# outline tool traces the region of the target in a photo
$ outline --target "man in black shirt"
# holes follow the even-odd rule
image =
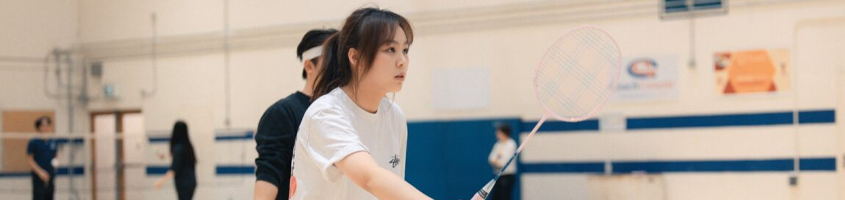
[[[50,200],[54,199],[55,183],[56,171],[55,160],[57,153],[57,144],[56,140],[36,138],[32,138],[28,143],[27,148],[28,163],[31,169],[33,197],[34,200]],[[42,116],[35,121],[35,125],[36,131],[40,134],[48,134],[53,132],[52,122],[48,116]]]
[[[329,37],[338,31],[333,29],[313,29],[305,34],[297,49],[297,56],[303,64],[302,78],[306,81],[304,88],[276,102],[265,111],[259,123],[255,139],[258,156],[255,160],[256,168],[256,180],[254,194],[254,199],[264,200],[266,199],[287,200],[292,193],[294,188],[288,188],[291,184],[291,170],[294,144],[299,125],[306,110],[311,103],[311,96],[319,66],[319,58],[322,53],[322,43]]]

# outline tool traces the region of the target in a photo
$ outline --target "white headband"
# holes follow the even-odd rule
[[[303,62],[309,60],[319,57],[322,53],[322,46],[318,46],[307,50],[306,51],[302,53],[302,58]]]

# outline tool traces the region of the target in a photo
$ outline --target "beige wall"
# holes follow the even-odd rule
[[[486,118],[516,116],[531,120],[540,118],[540,110],[532,98],[531,80],[533,69],[549,44],[567,30],[577,25],[591,24],[604,28],[617,40],[624,56],[653,55],[677,55],[680,64],[678,78],[679,96],[676,100],[609,104],[603,113],[621,113],[628,117],[787,111],[793,109],[796,100],[793,93],[723,97],[713,93],[712,53],[719,51],[768,48],[791,48],[794,67],[800,72],[796,78],[799,109],[836,109],[845,107],[835,91],[842,91],[842,74],[832,73],[842,66],[843,44],[841,37],[843,23],[815,23],[820,19],[845,17],[844,1],[815,1],[800,3],[789,1],[733,1],[728,15],[704,17],[695,20],[695,55],[690,55],[690,20],[659,20],[656,1],[576,1],[557,3],[529,1],[438,1],[375,1],[381,6],[407,16],[418,31],[411,52],[411,66],[405,88],[395,96],[410,120]],[[118,92],[119,100],[95,100],[88,105],[87,110],[142,109],[146,130],[169,130],[176,119],[184,119],[189,123],[198,152],[211,151],[214,145],[213,131],[226,128],[226,73],[231,77],[231,128],[254,128],[266,106],[304,86],[299,76],[301,68],[295,57],[295,44],[306,29],[313,27],[337,27],[341,19],[366,1],[230,1],[228,18],[233,46],[229,55],[229,72],[224,71],[225,58],[222,46],[224,22],[224,1],[101,1],[81,0],[61,5],[49,4],[51,9],[30,23],[7,22],[2,25],[18,31],[0,33],[0,40],[16,49],[1,48],[0,54],[41,57],[54,46],[66,47],[76,44],[93,59],[104,62],[105,74],[102,79],[91,79],[90,89],[96,91],[104,84],[113,84]],[[736,159],[792,157],[795,153],[794,129],[788,127],[741,128],[642,131],[605,135],[606,139],[584,145],[586,149],[595,148],[602,141],[613,141],[621,148],[580,154],[563,153],[559,160],[607,159]],[[786,186],[786,174],[683,174],[664,177],[671,199],[786,199],[796,193],[800,199],[844,199],[837,191],[842,179],[831,173],[810,174],[796,192]],[[432,84],[440,79],[432,76],[434,69],[485,68],[490,71],[491,86],[490,107],[485,109],[445,111],[433,109]],[[4,68],[0,78],[0,108],[57,108],[57,121],[61,121],[63,103],[42,97],[41,72],[35,63]],[[798,152],[804,156],[841,156],[841,124],[802,127]],[[151,13],[156,13],[161,54],[157,60],[157,83],[153,82],[152,61],[147,54],[152,30]],[[571,175],[552,180],[525,178],[526,184],[564,186],[582,185],[583,175]],[[525,155],[526,160],[550,158],[545,152],[582,152],[577,149],[556,149],[537,151],[540,147],[527,148]],[[22,16],[44,2],[31,2],[29,11],[0,6],[0,16]],[[214,179],[214,164],[202,161],[199,166],[200,181]],[[555,198],[561,190],[541,190],[547,193],[533,193],[525,189],[525,199]],[[579,135],[550,135],[535,140],[572,140]],[[215,197],[214,188],[201,188],[198,197]],[[143,97],[141,91],[151,89],[155,83],[158,87],[155,95]],[[200,160],[214,161],[214,154],[200,154]],[[685,66],[690,58],[696,59],[696,67]],[[13,83],[29,83],[33,86],[12,87]],[[194,50],[179,53],[180,46]],[[195,41],[186,47],[177,42]],[[737,185],[724,185],[725,181],[735,181]]]

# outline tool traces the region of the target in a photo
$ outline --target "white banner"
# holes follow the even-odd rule
[[[614,94],[611,98],[611,101],[650,100],[665,100],[676,99],[678,96],[677,82],[678,72],[678,60],[677,56],[662,55],[664,56],[642,56],[623,59],[623,68]]]

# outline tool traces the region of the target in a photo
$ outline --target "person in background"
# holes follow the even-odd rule
[[[171,166],[164,176],[157,181],[154,186],[154,189],[158,189],[168,180],[173,178],[175,183],[177,194],[179,200],[190,200],[193,196],[197,185],[195,168],[197,161],[194,149],[188,133],[188,128],[185,122],[181,121],[177,121],[174,126],[170,141],[170,151],[172,158]]]
[[[489,156],[489,162],[494,170],[494,175],[500,172],[502,168],[514,154],[517,148],[516,142],[510,137],[512,130],[508,124],[504,123],[500,123],[496,125],[496,133],[495,133],[497,140],[492,149]],[[512,163],[505,170],[494,186],[491,192],[490,200],[510,200],[512,196],[512,190],[515,183],[515,178],[516,166]]]
[[[297,47],[297,56],[302,63],[302,78],[306,81],[303,89],[277,101],[266,110],[260,120],[255,138],[258,156],[255,160],[256,169],[255,173],[256,179],[254,193],[254,200],[286,200],[294,193],[296,184],[295,179],[292,175],[292,164],[294,143],[299,126],[306,109],[310,106],[313,87],[315,83],[323,42],[338,30],[333,29],[313,29],[306,33]]]
[[[34,200],[53,200],[54,198],[57,161],[55,160],[57,153],[58,146],[57,141],[49,139],[37,138],[37,137],[29,140],[27,147],[28,164],[32,170],[32,196]],[[52,120],[46,116],[41,116],[35,122],[35,129],[38,134],[49,134],[53,132]]]

